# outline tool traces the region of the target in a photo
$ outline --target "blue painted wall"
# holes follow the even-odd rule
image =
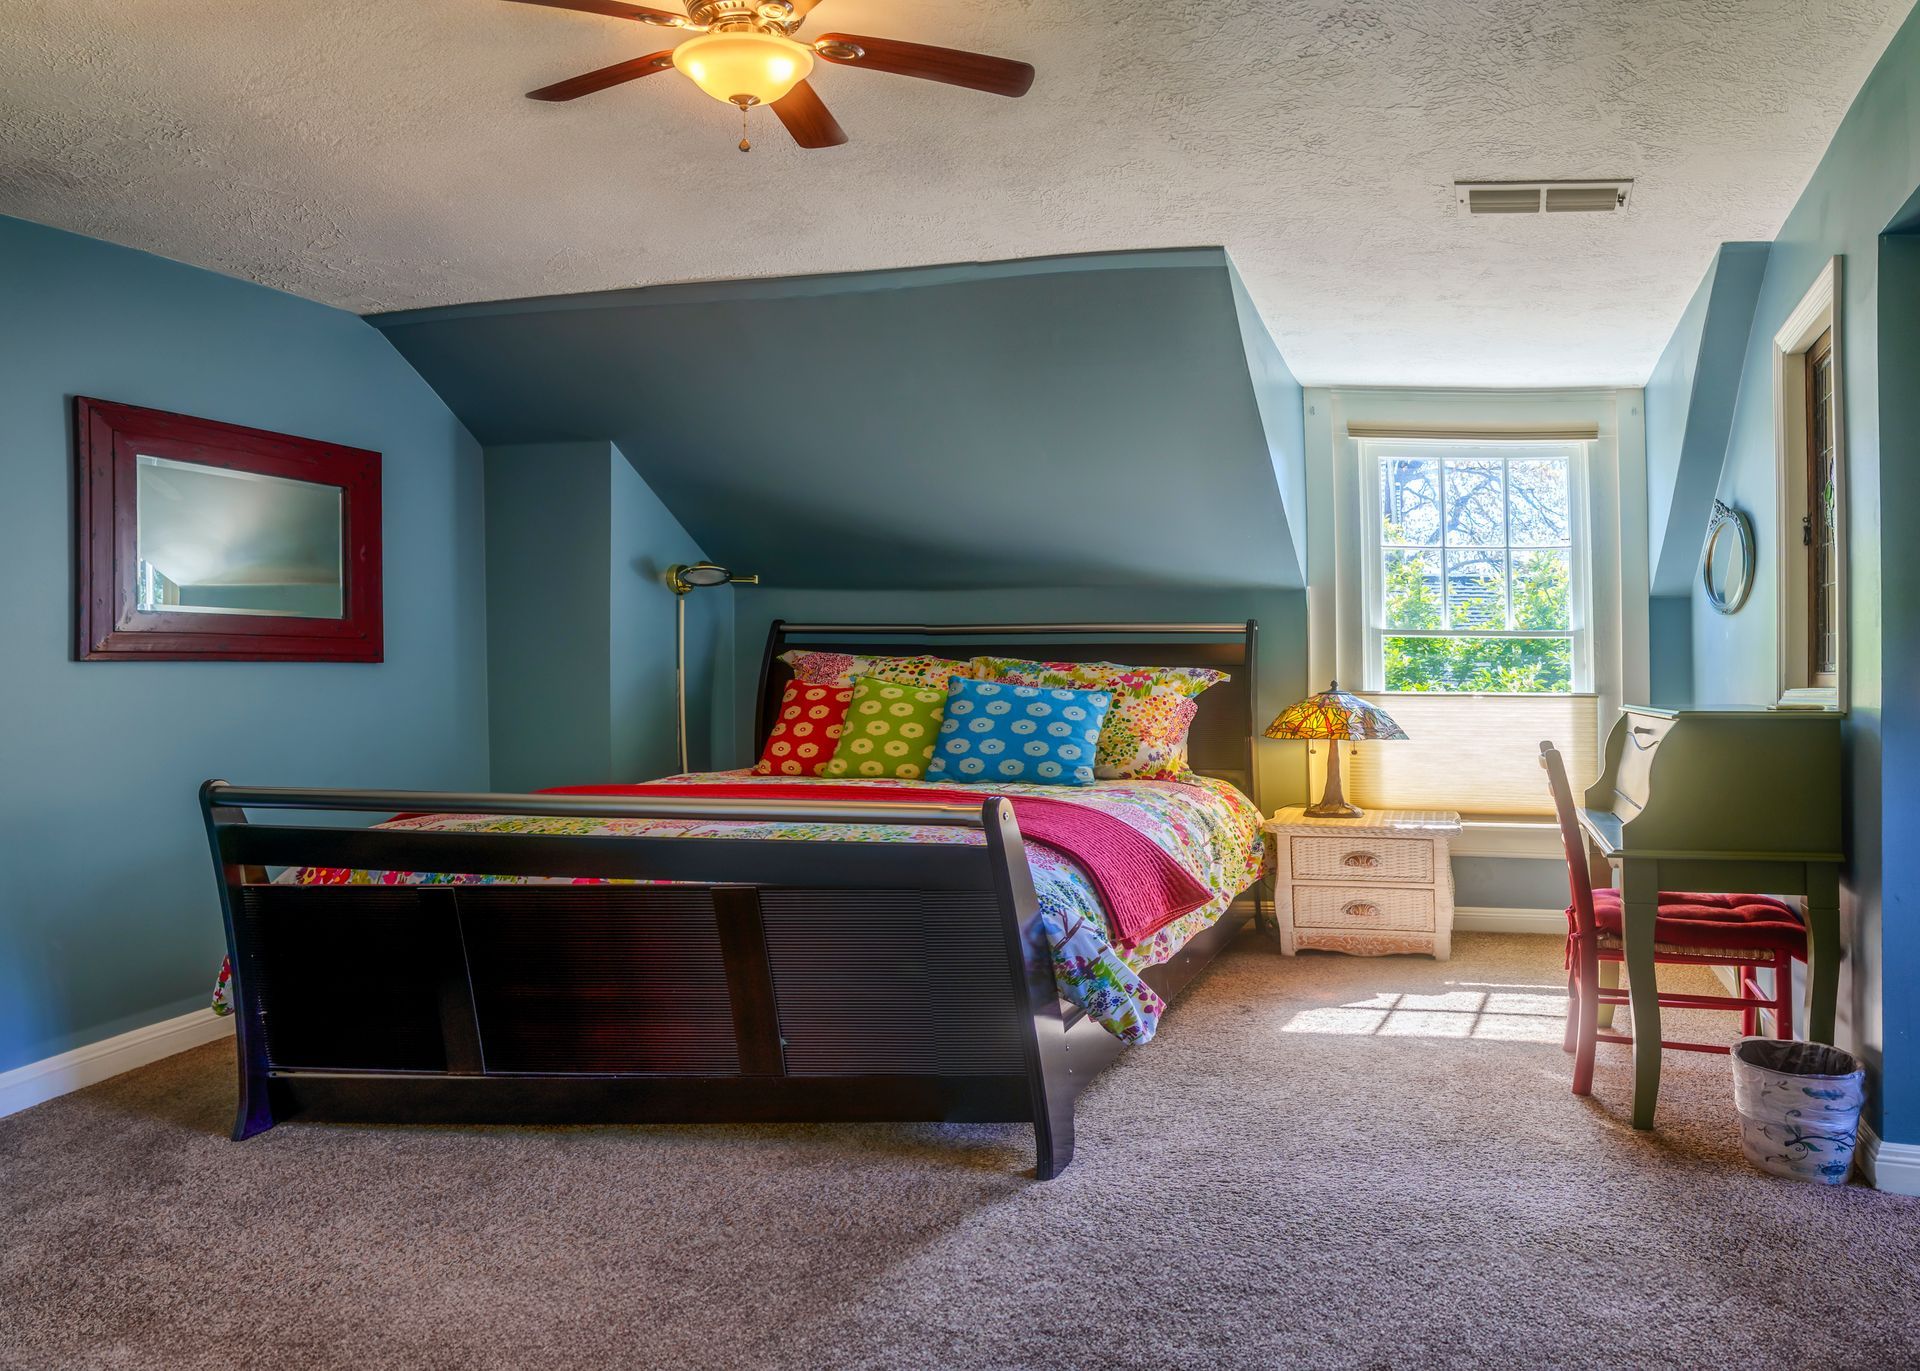
[[[1920,970],[1920,777],[1920,591],[1920,558],[1914,555],[1910,530],[1920,528],[1920,224],[1920,193],[1900,220],[1907,232],[1881,241],[1877,309],[1881,468],[1879,515],[1882,529],[1893,531],[1881,544],[1882,680],[1886,683],[1880,754],[1876,759],[1866,738],[1856,750],[1854,792],[1878,788],[1882,797],[1881,848],[1885,854],[1880,914],[1881,964],[1867,969],[1883,1014],[1880,1043],[1884,1056],[1884,1137],[1901,1142],[1920,1142],[1920,1011],[1911,988]],[[1909,151],[1920,147],[1920,124],[1914,124]]]
[[[1687,595],[1649,597],[1649,703],[1668,708],[1688,708],[1693,702],[1692,601]]]
[[[921,589],[1042,586],[1299,588],[1302,568],[1288,509],[1304,491],[1299,390],[1257,320],[1243,320],[1225,252],[1204,248],[641,290],[386,315],[376,320],[485,444],[612,440],[709,555],[785,586],[854,587],[874,582]]]
[[[1692,584],[1697,575],[1706,526],[1725,457],[1747,343],[1769,249],[1766,243],[1724,243],[1687,307],[1645,387],[1647,489],[1649,522],[1649,632],[1650,702],[1681,708],[1692,702]]]
[[[1227,272],[1242,349],[1273,472],[1285,512],[1284,529],[1271,535],[1277,539],[1284,536],[1293,561],[1285,583],[1304,587],[1308,537],[1303,390],[1283,358],[1236,269],[1228,261]]]
[[[0,585],[0,640],[7,644],[0,689],[0,1071],[204,1005],[223,946],[214,885],[193,791],[209,775],[266,785],[482,786],[487,778],[481,452],[460,423],[377,331],[352,315],[151,256],[15,220],[0,219]],[[71,398],[78,393],[375,449],[384,453],[386,663],[374,664],[78,663],[71,660]]]
[[[1771,339],[1831,257],[1844,257],[1841,334],[1847,499],[1850,709],[1847,726],[1849,861],[1844,898],[1849,956],[1841,1006],[1849,1040],[1867,1058],[1874,1091],[1869,1114],[1884,1138],[1920,1143],[1920,1012],[1908,990],[1920,963],[1920,732],[1909,665],[1920,660],[1910,528],[1920,513],[1920,463],[1909,406],[1915,378],[1906,365],[1920,317],[1899,247],[1880,241],[1920,186],[1920,14],[1907,20],[1868,79],[1772,246],[1741,361],[1740,383],[1719,485],[1720,497],[1751,512],[1759,530],[1771,530],[1776,514]],[[1692,615],[1694,698],[1704,701],[1769,703],[1776,686],[1776,577],[1763,542],[1754,596],[1736,616],[1713,614],[1696,587]],[[1882,277],[1883,250],[1900,265]]]
[[[1655,596],[1685,596],[1697,572],[1704,533],[1723,462],[1742,375],[1742,363],[1769,251],[1766,243],[1723,243],[1645,386],[1650,577]]]
[[[556,785],[649,779],[678,770],[675,742],[674,599],[663,578],[668,565],[703,560],[703,552],[649,489],[620,450],[605,441],[495,447],[486,450],[487,593],[492,787],[521,792]],[[731,709],[731,588],[696,591],[688,617],[690,759],[697,768],[710,756],[713,719]]]
[[[708,558],[638,473],[630,457],[616,448],[608,510],[610,549],[610,691],[614,775],[623,779],[650,779],[679,771],[675,745],[674,598],[663,577],[670,565]],[[690,766],[697,771],[713,764],[716,728],[723,742],[730,740],[733,702],[733,606],[733,586],[698,588],[687,598],[687,723]]]
[[[1454,898],[1457,907],[1537,911],[1563,909],[1568,899],[1567,869],[1563,860],[1455,855],[1451,863],[1455,884]]]

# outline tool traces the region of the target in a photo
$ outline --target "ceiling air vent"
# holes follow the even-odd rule
[[[1601,181],[1455,182],[1458,208],[1467,215],[1616,212],[1627,208],[1632,180]]]

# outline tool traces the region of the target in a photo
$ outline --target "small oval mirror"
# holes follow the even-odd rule
[[[1710,604],[1717,612],[1730,615],[1738,611],[1747,599],[1753,585],[1755,556],[1752,522],[1745,514],[1716,499],[1702,563],[1702,581]]]

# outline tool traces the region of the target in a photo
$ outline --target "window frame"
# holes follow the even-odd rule
[[[1803,517],[1807,606],[1804,643],[1807,656],[1806,671],[1808,687],[1837,690],[1839,638],[1838,613],[1837,519],[1824,518],[1818,492],[1820,459],[1824,454],[1837,465],[1833,405],[1837,392],[1837,373],[1834,368],[1832,330],[1829,326],[1808,348],[1803,365],[1806,388],[1805,413],[1806,428],[1801,445],[1804,510]],[[1821,568],[1816,553],[1824,539],[1835,555],[1832,589],[1834,593],[1833,664],[1829,666],[1822,651],[1820,626]],[[1822,396],[1819,383],[1824,366],[1826,393]]]
[[[1842,258],[1831,257],[1773,338],[1772,353],[1774,392],[1776,546],[1782,550],[1776,561],[1778,697],[1783,704],[1846,711],[1848,696],[1849,622],[1848,495],[1845,411],[1846,361],[1842,323]],[[1829,404],[1835,491],[1833,537],[1835,564],[1835,664],[1831,681],[1821,680],[1812,668],[1811,558],[1803,541],[1803,521],[1809,515],[1810,471],[1809,359],[1821,337],[1827,337],[1832,380]]]
[[[1368,694],[1413,694],[1462,698],[1493,695],[1516,698],[1563,698],[1595,692],[1594,632],[1589,478],[1590,441],[1536,438],[1356,438],[1360,516],[1359,545],[1363,619],[1361,689]],[[1384,542],[1379,498],[1379,462],[1395,458],[1438,461],[1495,458],[1505,461],[1551,458],[1568,461],[1569,493],[1568,524],[1570,628],[1566,630],[1398,630],[1385,625],[1383,554],[1391,548]],[[1566,638],[1570,644],[1570,688],[1565,691],[1511,692],[1451,691],[1393,692],[1385,688],[1384,639],[1411,636],[1462,638]],[[1508,614],[1511,618],[1513,549],[1510,524],[1501,548],[1505,555]],[[1443,553],[1440,567],[1444,585],[1446,565]]]

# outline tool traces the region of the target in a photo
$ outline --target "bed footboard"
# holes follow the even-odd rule
[[[1012,806],[992,797],[979,806],[705,801],[246,789],[209,781],[201,791],[232,959],[239,1070],[238,1140],[292,1117],[413,1122],[1024,1121],[1035,1127],[1037,1178],[1052,1178],[1072,1160],[1074,1096],[1112,1051],[1067,1027]],[[292,823],[282,814],[332,810],[384,817],[397,812],[768,819],[796,822],[954,824],[983,829],[985,845],[422,832]],[[287,866],[595,878],[674,884],[276,886],[267,870]]]

